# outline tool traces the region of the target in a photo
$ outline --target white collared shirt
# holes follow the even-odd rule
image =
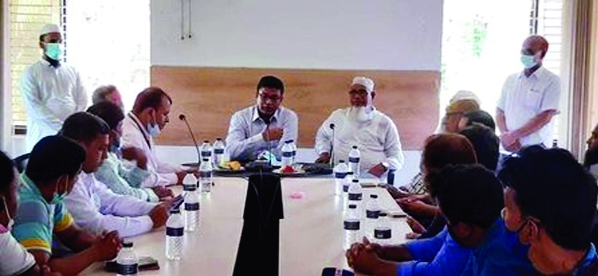
[[[123,122],[123,135],[121,139],[123,147],[135,147],[143,150],[146,155],[148,160],[147,165],[147,169],[150,174],[150,176],[143,181],[143,186],[147,188],[176,184],[178,180],[176,173],[183,169],[179,166],[161,161],[157,156],[155,152],[155,146],[152,138],[147,131],[145,126],[141,122],[133,113],[129,113],[125,118]]]
[[[42,59],[27,68],[22,75],[21,86],[21,91],[23,103],[27,114],[27,130],[26,141],[28,153],[32,149],[35,144],[44,137],[57,134],[66,118],[75,112],[84,111],[87,105],[87,96],[78,72],[75,68],[62,62],[58,68],[52,67],[48,61]]]
[[[228,133],[226,140],[227,147],[227,151],[231,159],[254,160],[260,152],[267,150],[272,150],[277,157],[280,158],[280,152],[285,141],[294,140],[297,144],[298,130],[298,115],[293,111],[281,106],[272,117],[269,127],[259,116],[257,107],[256,105],[237,111],[231,118]],[[268,142],[263,139],[262,134],[268,128],[279,128],[283,129],[283,135],[280,141],[272,141]]]
[[[504,84],[497,108],[503,111],[505,115],[507,130],[512,131],[521,128],[533,118],[542,112],[548,110],[558,110],[561,87],[559,77],[554,74],[543,67],[539,67],[531,76],[526,77],[523,72],[514,74],[508,77]],[[543,143],[547,147],[551,147],[553,135],[553,123],[552,121],[536,132],[520,139],[521,146],[525,146]]]
[[[31,254],[11,235],[11,232],[8,232],[0,234],[0,276],[21,275],[35,265],[35,260]]]
[[[131,196],[122,195],[118,195],[109,190],[106,185],[98,181],[95,177],[93,173],[87,174],[82,172],[72,190],[65,198],[66,206],[73,217],[77,225],[94,234],[98,235],[105,231],[110,231],[117,230],[121,238],[134,236],[148,232],[152,229],[153,223],[148,214],[157,204],[145,202]]]
[[[324,122],[316,134],[316,151],[318,155],[324,152],[329,152],[333,143],[333,132],[330,127],[330,124],[334,123],[334,144],[333,149],[334,161],[336,164],[340,160],[348,161],[348,155],[352,147],[356,144],[361,154],[361,171],[366,172],[378,164],[386,161],[389,165],[389,169],[401,170],[404,160],[399,134],[396,126],[390,118],[381,112],[375,109],[372,111],[370,119],[362,123],[357,122],[349,119],[349,112],[351,108],[335,110]]]

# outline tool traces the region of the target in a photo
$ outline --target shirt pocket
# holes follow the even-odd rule
[[[541,92],[537,90],[536,90],[531,89],[527,90],[525,95],[524,102],[525,107],[536,109],[538,109],[540,106],[542,98],[542,94]]]

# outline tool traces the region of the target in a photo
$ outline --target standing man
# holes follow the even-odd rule
[[[294,111],[281,106],[284,95],[284,84],[280,79],[274,76],[263,76],[257,85],[256,104],[236,112],[231,118],[228,133],[226,140],[227,148],[231,159],[246,160],[255,160],[258,155],[262,152],[272,150],[275,155],[280,159],[280,152],[285,141],[292,140],[297,141],[298,133],[298,117]]]
[[[498,127],[501,133],[501,144],[505,150],[512,152],[529,145],[542,144],[547,147],[551,145],[553,129],[551,120],[558,111],[560,92],[560,82],[558,76],[542,67],[542,62],[548,50],[549,44],[542,36],[534,35],[527,38],[523,43],[521,61],[524,66],[523,72],[511,75],[506,80],[498,103],[496,117]]]
[[[87,103],[87,97],[78,71],[73,67],[61,62],[63,55],[63,40],[60,29],[56,24],[48,24],[43,27],[39,37],[39,46],[43,51],[43,57],[25,70],[22,77],[21,88],[22,97],[28,120],[26,139],[28,153],[38,141],[45,136],[54,135],[60,130],[64,121],[70,115],[76,112],[85,110]]]
[[[335,163],[339,160],[347,160],[349,152],[353,146],[357,146],[361,153],[361,167],[371,174],[379,177],[389,169],[401,170],[404,160],[398,130],[392,119],[376,109],[373,104],[376,93],[373,80],[365,77],[355,77],[350,87],[349,96],[351,107],[334,111],[319,129],[316,135],[316,150],[319,155],[316,163],[329,163],[331,156],[331,148],[333,148]],[[329,126],[334,125],[334,130]]]
[[[169,121],[169,116],[172,100],[160,87],[149,87],[142,91],[137,97],[132,111],[126,117],[123,122],[122,130],[123,134],[122,139],[123,148],[136,148],[141,149],[147,158],[147,170],[152,174],[143,183],[143,187],[150,188],[175,184],[181,184],[183,179],[188,172],[182,167],[159,160],[156,154],[153,138],[158,136]],[[123,151],[123,158],[130,159],[125,157]]]

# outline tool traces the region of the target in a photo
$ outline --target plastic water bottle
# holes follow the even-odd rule
[[[335,195],[340,196],[343,194],[343,188],[345,180],[345,178],[348,172],[348,168],[344,160],[340,160],[336,166],[334,167],[335,183],[336,184],[335,191]]]
[[[297,162],[297,146],[294,141],[295,140],[290,140],[290,144],[292,149],[292,164],[298,163]]]
[[[378,219],[380,212],[380,207],[378,201],[378,195],[372,193],[366,204],[365,209],[365,217],[366,217],[364,225],[364,230],[366,235],[370,240],[374,240],[375,236],[374,230],[377,224]]]
[[[342,189],[343,193],[343,197],[344,210],[346,210],[347,205],[348,193],[349,187],[352,182],[354,178],[354,176],[353,172],[349,170],[346,175],[343,182],[343,185]]]
[[[289,141],[285,141],[281,151],[282,151],[281,166],[283,168],[287,166],[292,166],[293,164],[293,149],[291,144],[293,140],[287,140]]]
[[[360,174],[360,161],[361,157],[360,152],[357,147],[358,146],[353,146],[350,152],[349,153],[349,166],[354,173],[356,178],[359,178]]]
[[[117,266],[117,276],[130,276],[138,274],[138,258],[136,254],[133,249],[133,242],[123,242],[123,247],[120,251],[117,256],[116,262]]]
[[[200,154],[202,159],[202,163],[204,162],[203,160],[207,158],[209,162],[212,158],[212,148],[208,140],[204,140],[202,145],[200,147]]]
[[[184,207],[185,231],[190,232],[195,231],[198,227],[199,223],[200,209],[199,197],[195,186],[189,186],[193,188],[188,190],[184,198]]]
[[[379,244],[382,245],[389,245],[392,237],[392,230],[388,216],[386,213],[380,213],[379,216],[377,224],[374,229],[374,241]]]
[[[347,250],[351,247],[351,245],[357,242],[360,242],[361,229],[360,228],[360,218],[356,208],[358,207],[354,204],[348,205],[348,209],[343,220],[344,230],[344,249]]]
[[[212,169],[213,171],[211,164],[207,158],[204,158],[200,166],[199,173],[200,177],[199,181],[201,186],[201,192],[204,193],[210,193],[211,191],[212,179]]]
[[[363,195],[361,186],[358,179],[353,179],[352,182],[349,187],[348,192],[348,200],[347,204],[350,205],[356,205],[358,213],[362,217],[363,217],[362,212],[363,212],[362,203],[362,195]]]
[[[184,229],[184,220],[179,209],[175,209],[171,211],[171,214],[166,223],[166,245],[165,250],[166,258],[170,260],[180,260],[182,256],[183,243]]]
[[[225,145],[222,139],[221,138],[217,138],[213,145],[214,159],[214,163],[213,161],[215,168],[220,167],[223,162],[224,157]]]
[[[183,188],[184,192],[183,196],[185,196],[186,193],[192,185],[194,188],[198,188],[199,184],[198,180],[193,173],[187,173],[182,182],[183,184]]]

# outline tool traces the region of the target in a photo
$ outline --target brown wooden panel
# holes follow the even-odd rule
[[[361,75],[370,77],[375,81],[377,93],[375,100],[375,106],[394,120],[399,130],[404,149],[410,150],[421,149],[424,139],[433,132],[437,124],[439,110],[438,93],[440,73],[431,71],[388,71],[366,70],[323,70],[277,69],[220,68],[153,66],[151,70],[151,85],[162,87],[173,99],[171,121],[156,142],[167,145],[193,145],[184,124],[177,119],[180,112],[186,115],[198,140],[206,139],[212,141],[217,137],[225,138],[231,115],[236,111],[256,103],[256,85],[261,76],[271,74],[279,76],[285,82],[285,91],[283,105],[297,112],[299,119],[299,147],[313,147],[315,134],[319,127],[332,111],[349,105],[348,90],[353,76]]]

